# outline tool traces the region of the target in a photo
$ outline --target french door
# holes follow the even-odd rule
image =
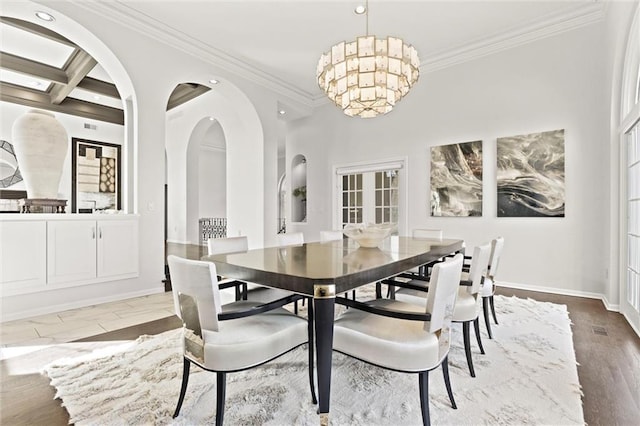
[[[406,170],[404,161],[392,161],[381,163],[341,167],[336,168],[337,181],[336,185],[337,213],[335,223],[336,227],[343,228],[346,224],[363,223],[392,223],[397,225],[399,232],[404,229],[406,222],[404,210],[404,205],[406,186],[404,175]]]

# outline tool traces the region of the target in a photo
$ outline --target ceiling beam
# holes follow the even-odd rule
[[[0,22],[31,33],[66,45],[76,49],[77,45],[61,35],[46,28],[33,23],[14,18],[6,17],[0,17]]]
[[[54,83],[52,88],[49,91],[51,98],[51,103],[55,104],[59,104],[71,93],[93,68],[97,65],[97,61],[93,57],[83,50],[77,49],[64,67],[69,80],[67,84]]]
[[[27,75],[62,84],[68,84],[69,80],[66,73],[61,69],[38,62],[20,57],[4,52],[0,52],[0,67],[9,70],[26,75]]]
[[[46,110],[63,113],[115,124],[124,125],[124,114],[123,110],[118,109],[71,98],[67,98],[59,104],[52,104],[48,93],[26,88],[8,83],[0,82],[0,101],[3,101]]]
[[[174,90],[170,96],[167,106],[167,111],[168,111],[201,95],[212,89],[206,86],[193,83],[180,83]]]
[[[106,96],[117,99],[121,98],[116,86],[111,83],[89,77],[85,77],[77,86],[78,88],[92,92],[101,95]]]

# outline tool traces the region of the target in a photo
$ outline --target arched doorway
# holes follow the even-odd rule
[[[225,202],[228,236],[247,235],[250,247],[262,246],[264,239],[264,138],[261,123],[255,108],[244,94],[231,83],[220,81],[214,88],[168,111],[166,124],[167,194],[167,241],[171,243],[188,244],[198,243],[197,233],[202,193],[210,194],[199,176],[204,173],[200,166],[201,157],[195,153],[202,152],[201,143],[207,140],[209,157],[225,155]],[[217,202],[216,213],[222,215],[221,203]],[[197,83],[204,86],[213,87],[213,83]],[[211,206],[202,211],[213,212]],[[215,193],[222,194],[222,190]]]

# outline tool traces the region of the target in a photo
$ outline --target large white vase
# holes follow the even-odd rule
[[[64,164],[69,148],[67,132],[60,122],[56,120],[53,114],[38,110],[30,110],[15,121],[12,128],[12,140],[18,164],[25,183],[28,199],[57,199],[59,186]]]

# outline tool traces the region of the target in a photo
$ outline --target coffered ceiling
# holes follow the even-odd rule
[[[117,88],[108,74],[93,57],[73,42],[57,33],[36,24],[8,17],[0,17],[0,100],[32,107],[123,125],[124,121],[123,103]],[[173,108],[209,90],[208,87],[192,83],[178,84],[168,101],[167,110]]]
[[[124,118],[121,99],[117,89],[105,71],[99,65],[94,58],[74,43],[58,34],[45,28],[28,22],[2,16],[0,20],[0,33],[2,40],[0,55],[0,100],[21,104],[31,107],[55,111],[124,125]]]

